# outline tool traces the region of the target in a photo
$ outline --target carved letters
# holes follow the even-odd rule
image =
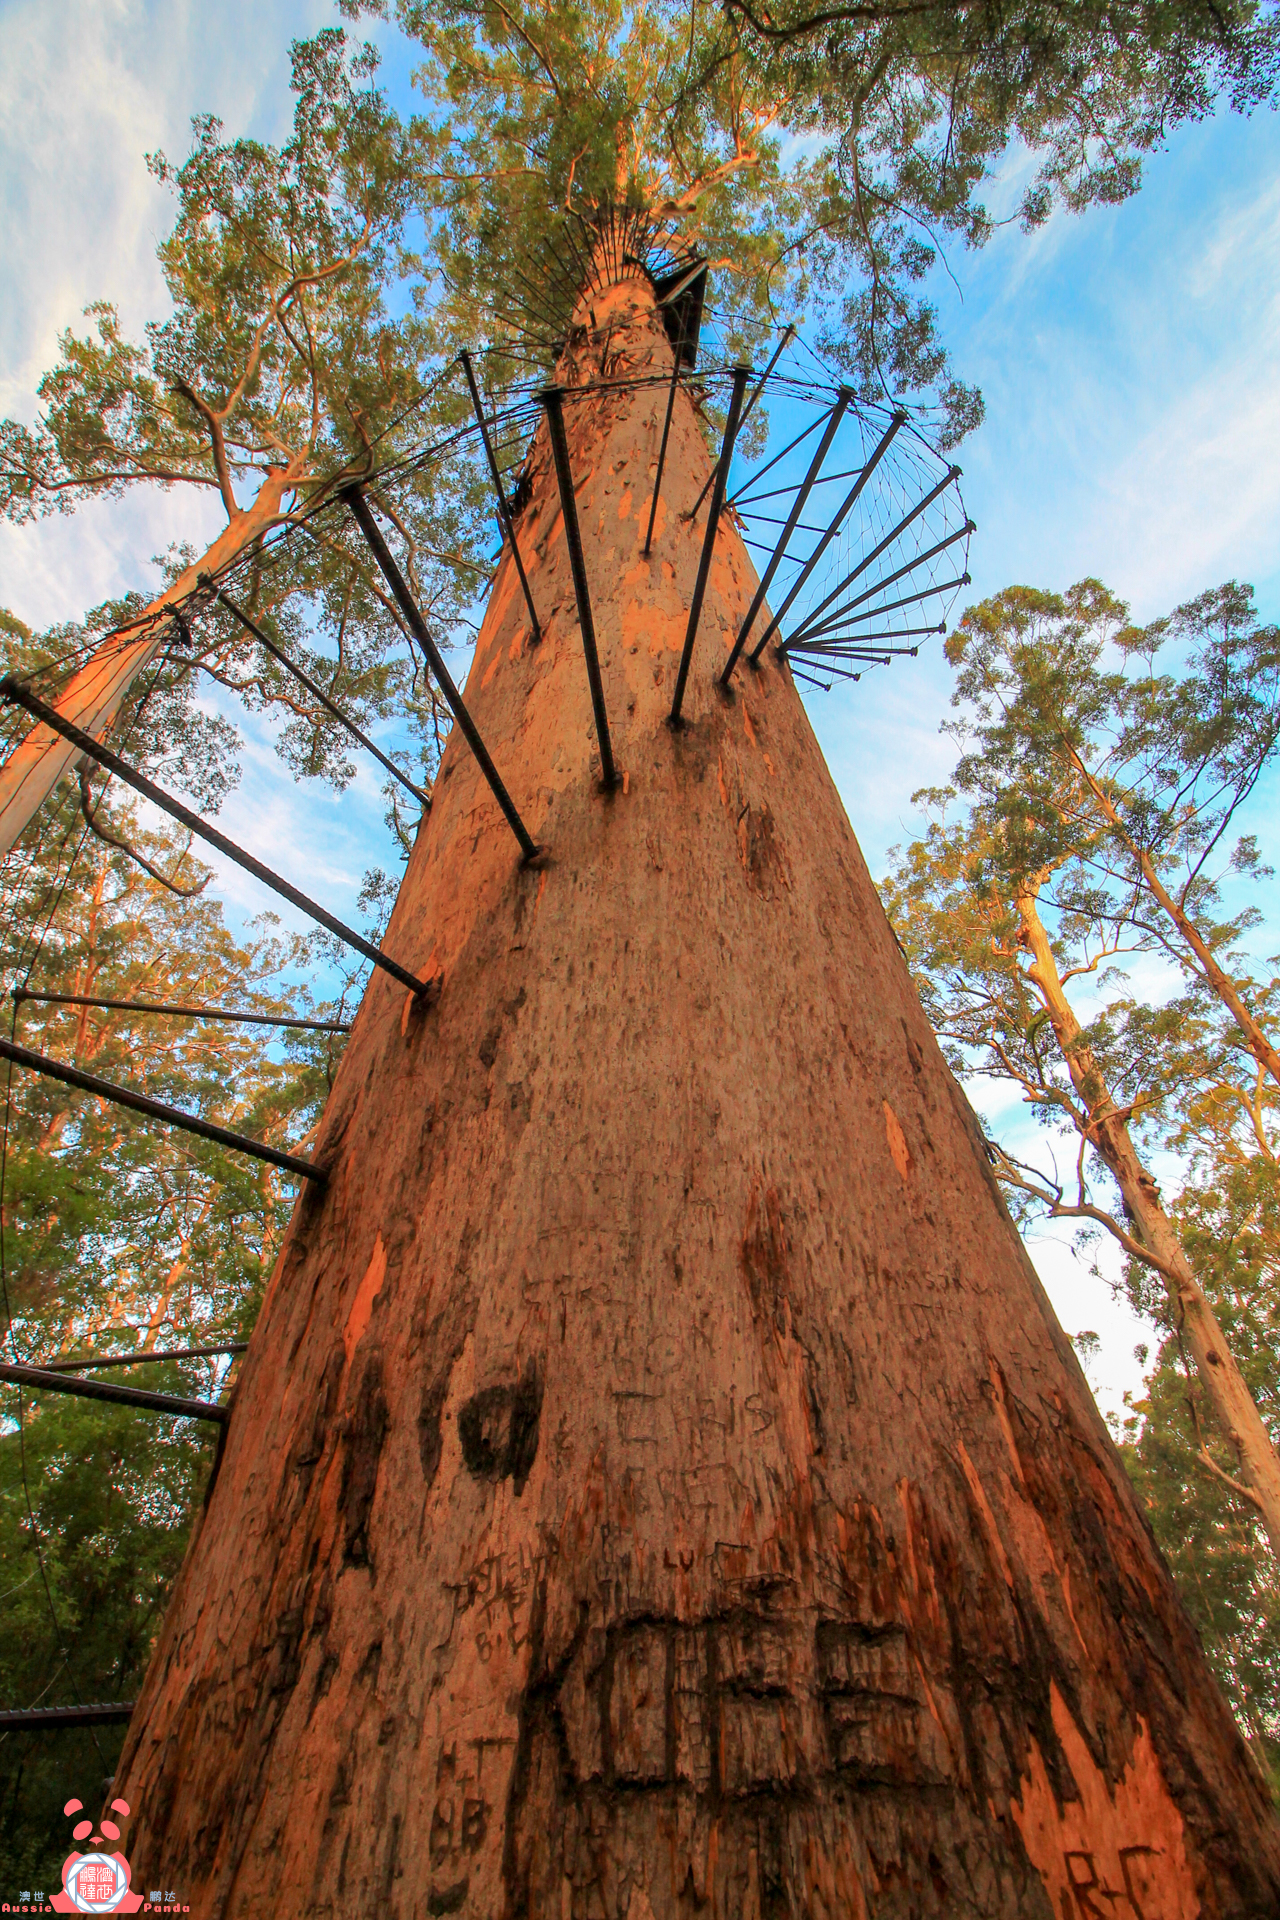
[[[683,1787],[714,1799],[770,1793],[798,1794],[833,1774],[864,1785],[946,1784],[952,1773],[945,1741],[922,1703],[904,1631],[898,1627],[868,1628],[843,1622],[785,1619],[742,1608],[696,1623],[650,1618],[621,1623],[586,1638],[554,1697],[554,1719],[569,1775],[579,1788],[594,1782],[622,1791]]]

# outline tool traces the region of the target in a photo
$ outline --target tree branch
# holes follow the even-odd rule
[[[1195,1430],[1197,1445],[1195,1458],[1216,1479],[1261,1516],[1264,1512],[1263,1505],[1253,1490],[1231,1476],[1212,1458],[1206,1443],[1194,1394],[1191,1389],[1192,1375],[1179,1326],[1175,1331],[1188,1387],[1186,1402]]]
[[[240,509],[235,497],[226,451],[223,423],[217,412],[204,401],[183,377],[175,375],[171,377],[171,388],[189,402],[205,421],[209,430],[218,485],[229,520],[234,520]]]
[[[82,764],[78,771],[81,810],[87,825],[97,838],[109,847],[122,852],[131,859],[159,884],[180,898],[189,899],[201,895],[212,876],[208,875],[196,886],[188,888],[167,877],[132,845],[110,833],[97,822],[96,815],[101,805],[101,799],[95,809],[92,804],[90,788],[90,769]]]
[[[1026,1169],[994,1141],[987,1138],[985,1144],[998,1175],[1014,1188],[1027,1194],[1044,1205],[1051,1218],[1074,1218],[1089,1219],[1103,1226],[1132,1257],[1162,1274],[1177,1289],[1183,1285],[1184,1276],[1124,1229],[1107,1211],[1081,1198],[1075,1203],[1065,1203],[1061,1187],[1049,1188],[1030,1178]]]

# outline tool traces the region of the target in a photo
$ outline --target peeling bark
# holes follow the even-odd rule
[[[682,731],[665,726],[703,531],[683,521],[710,465],[692,406],[681,392],[652,559],[641,557],[670,352],[645,279],[602,293],[561,370],[570,385],[608,330],[625,367],[656,380],[565,407],[620,785],[604,795],[550,453],[540,437],[519,539],[545,632],[534,646],[510,555],[501,563],[468,684],[471,709],[547,862],[526,870],[462,740],[451,739],[387,936],[390,952],[443,985],[425,1016],[380,974],[369,984],[319,1135],[330,1184],[301,1198],[242,1371],[220,1466],[131,1726],[116,1785],[135,1807],[135,1879],[177,1887],[201,1916],[459,1913],[480,1920],[959,1916],[1263,1916],[1280,1902],[1280,1837],[1265,1793],[1202,1655],[1079,1369],[1005,1212],[971,1116],[939,1053],[787,671],[769,660],[725,701],[713,687],[756,578],[729,517],[717,541]]]

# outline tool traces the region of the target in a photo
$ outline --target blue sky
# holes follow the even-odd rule
[[[1147,619],[1227,577],[1253,581],[1263,614],[1280,618],[1280,119],[1264,112],[1247,121],[1228,115],[1185,129],[1149,164],[1142,193],[1122,207],[1054,218],[1033,237],[1004,227],[980,254],[955,253],[933,279],[942,328],[960,374],[985,391],[987,422],[960,450],[966,502],[978,526],[970,557],[974,599],[1015,581],[1055,588],[1096,573]],[[164,310],[154,246],[169,224],[169,201],[147,174],[142,155],[158,146],[182,157],[191,112],[214,110],[231,131],[278,138],[289,121],[287,41],[335,19],[325,0],[0,0],[0,412],[30,419],[38,376],[55,358],[57,336],[92,298],[111,298],[132,333]],[[949,673],[937,644],[920,658],[809,703],[822,744],[873,872],[884,872],[888,847],[913,831],[912,790],[946,778],[953,751],[938,729],[949,707]],[[176,539],[205,532],[175,497],[153,493],[20,530],[0,526],[0,600],[37,628],[154,577],[146,561]],[[242,788],[223,811],[225,829],[255,843],[294,848],[297,874],[338,911],[351,911],[363,868],[388,857],[377,781],[364,773],[342,800],[284,787],[265,739],[249,740]],[[1097,1327],[1105,1349],[1092,1375],[1105,1405],[1137,1377],[1130,1350],[1142,1331],[1074,1261],[1062,1238],[1032,1249],[1068,1330]],[[1015,155],[990,200],[997,215],[1016,204],[1022,165]],[[230,911],[257,911],[262,897],[230,872],[224,888]],[[1265,844],[1277,797],[1274,783],[1257,810]]]

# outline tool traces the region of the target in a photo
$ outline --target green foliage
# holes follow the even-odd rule
[[[1078,211],[1094,203],[1113,204],[1137,190],[1143,160],[1180,123],[1206,115],[1224,97],[1241,112],[1274,97],[1278,52],[1275,10],[1252,0],[1220,7],[1209,0],[1144,0],[1112,6],[1081,0],[1060,6],[1035,0],[983,0],[959,6],[898,0],[826,7],[755,8],[751,0],[729,0],[730,8],[767,47],[809,64],[835,123],[843,116],[852,140],[845,164],[857,173],[863,156],[896,158],[896,204],[903,213],[923,214],[977,239],[988,226],[985,210],[973,197],[1011,141],[1020,141],[1039,165],[1022,194],[1019,214],[1027,227],[1041,223],[1056,203]]]
[[[331,28],[293,46],[294,127],[282,146],[225,137],[214,118],[197,117],[187,160],[150,162],[177,200],[175,225],[158,249],[173,312],[130,341],[109,302],[96,302],[40,385],[37,422],[0,424],[0,511],[17,521],[145,484],[191,489],[226,514],[239,595],[360,718],[402,717],[412,741],[404,769],[429,782],[448,719],[376,570],[340,512],[316,512],[340,477],[376,469],[389,476],[375,497],[400,534],[410,584],[442,637],[468,621],[486,578],[491,502],[475,450],[402,465],[411,448],[445,442],[469,412],[449,365],[459,345],[491,349],[490,384],[530,369],[512,311],[527,300],[550,332],[566,320],[579,263],[557,268],[577,215],[610,201],[647,209],[707,256],[730,352],[750,352],[779,319],[804,315],[862,393],[937,401],[943,440],[955,440],[980,418],[980,398],[952,376],[921,281],[947,240],[979,246],[993,228],[982,197],[1012,140],[1023,140],[1043,164],[1021,212],[1033,224],[1055,200],[1074,208],[1132,190],[1140,160],[1174,124],[1226,97],[1242,109],[1271,96],[1276,71],[1271,10],[1190,0],[1127,7],[871,4],[810,17],[691,5],[563,7],[558,0],[469,0],[458,12],[397,0],[394,17],[421,49],[422,115],[404,126],[375,86],[376,54]],[[293,772],[344,782],[352,766],[337,724],[218,610],[200,619],[209,672],[282,722],[279,748]],[[207,802],[231,776],[232,748],[201,719],[192,676],[167,683],[150,705],[154,725],[168,700],[178,761],[198,764]],[[55,636],[65,656],[145,609],[137,598]],[[170,554],[166,578],[192,588],[213,555]],[[392,10],[343,0],[346,14]],[[416,253],[406,247],[413,221],[425,231]]]
[[[108,302],[89,308],[90,331],[63,335],[60,362],[41,380],[36,424],[0,423],[0,510],[17,523],[150,483],[220,505],[229,530],[203,557],[184,547],[166,558],[166,584],[195,590],[202,568],[232,566],[232,593],[363,724],[394,714],[413,744],[400,760],[424,784],[438,762],[442,716],[436,692],[373,562],[342,511],[316,512],[338,479],[387,465],[468,415],[463,395],[440,389],[421,328],[390,310],[408,305],[400,249],[410,176],[406,135],[372,83],[374,57],[331,29],[292,47],[295,112],[291,138],[277,149],[245,138],[227,142],[213,117],[194,121],[192,152],[180,168],[157,154],[150,167],[176,196],[176,223],[158,249],[173,313],[147,327],[145,345],[126,340]],[[352,776],[348,735],[221,607],[205,607],[193,628],[200,673],[172,674],[126,701],[119,724],[127,735],[144,692],[149,716],[136,750],[160,774],[176,767],[204,806],[215,805],[235,775],[235,729],[205,715],[196,697],[203,672],[283,722],[277,745],[290,770],[342,784]],[[442,485],[438,468],[400,476],[394,498],[375,496],[400,529],[407,575],[427,615],[445,634],[465,619],[488,573],[482,487],[472,460],[455,458]],[[39,686],[51,695],[90,648],[147,610],[136,594],[46,635],[21,665],[48,665]]]
[[[549,244],[564,250],[572,215],[608,201],[651,209],[711,259],[733,352],[757,344],[766,325],[803,312],[864,395],[925,396],[941,403],[945,440],[953,443],[981,419],[981,398],[950,373],[933,306],[918,289],[945,245],[980,246],[994,229],[983,197],[1015,141],[1025,143],[1039,168],[1019,207],[1024,226],[1042,223],[1056,203],[1074,210],[1123,198],[1138,186],[1142,159],[1180,122],[1206,113],[1223,97],[1242,110],[1273,96],[1278,64],[1273,10],[1184,0],[1165,5],[903,4],[898,0],[826,8],[677,4],[566,6],[555,0],[470,0],[447,13],[416,0],[396,0],[394,16],[427,55],[417,78],[428,111],[414,127],[419,202],[428,226],[427,303],[441,338],[502,343],[502,315],[532,287],[545,317],[562,326],[570,297],[548,269]],[[386,1],[342,0],[347,14],[392,12]]]
[[[1016,139],[1040,166],[1020,218],[1123,198],[1170,127],[1226,98],[1243,109],[1273,93],[1273,13],[1242,4],[838,6],[813,16],[751,8],[468,0],[450,11],[398,0],[396,19],[422,49],[422,116],[402,126],[374,85],[375,57],[332,30],[293,47],[294,128],[282,147],[236,138],[202,116],[184,164],[150,163],[176,198],[176,223],[158,250],[173,311],[132,342],[104,300],[40,384],[37,422],[0,425],[0,510],[17,522],[152,483],[217,503],[240,547],[232,589],[263,627],[366,726],[396,715],[410,728],[404,767],[429,780],[441,745],[442,709],[368,555],[325,502],[340,477],[373,471],[417,598],[442,637],[466,621],[487,578],[491,504],[474,449],[418,466],[407,456],[469,418],[464,392],[444,378],[457,347],[490,348],[490,382],[530,371],[511,310],[529,298],[552,332],[566,320],[573,289],[547,262],[602,202],[647,209],[708,257],[729,351],[752,351],[779,320],[804,315],[863,395],[933,399],[952,441],[980,419],[981,399],[952,375],[922,283],[946,243],[980,246],[993,229],[983,196]],[[1055,1127],[1078,1125],[1078,1101],[1026,972],[1009,890],[1033,878],[1063,955],[1092,978],[1132,951],[1174,962],[1173,987],[1155,1004],[1114,982],[1092,1011],[1086,1042],[1150,1136],[1195,1159],[1179,1220],[1209,1267],[1221,1252],[1223,1316],[1274,1382],[1274,1105],[1181,933],[1142,891],[1142,851],[1265,1015],[1280,988],[1243,955],[1251,916],[1221,909],[1222,871],[1258,872],[1257,848],[1223,838],[1275,745],[1276,644],[1233,586],[1136,635],[1105,590],[1089,582],[1061,600],[1019,589],[969,616],[956,648],[973,731],[957,782],[967,818],[939,818],[890,883],[890,901],[955,1064],[1010,1077]],[[242,1336],[251,1325],[292,1201],[276,1173],[32,1077],[10,1078],[0,1224],[8,1350],[23,1357]],[[43,1703],[133,1696],[209,1470],[210,1439],[187,1423],[8,1391],[0,1421],[0,1677],[4,1699]],[[279,1008],[282,982],[330,950],[282,941],[269,925],[233,940],[181,838],[149,829],[87,777],[67,786],[14,850],[0,960],[5,982],[42,990]],[[306,1151],[338,1055],[335,1041],[26,1002],[15,1025],[23,1040],[246,1132]],[[341,786],[352,776],[348,738],[223,609],[205,603],[194,628],[130,691],[117,724],[133,755],[213,811],[237,776],[235,731],[197,699],[202,675],[277,718],[286,765]],[[1262,1729],[1274,1731],[1273,1654],[1260,1626],[1250,1518],[1220,1477],[1231,1461],[1210,1432],[1208,1470],[1166,1344],[1132,1448],[1158,1530],[1191,1485],[1209,1538],[1237,1529],[1207,1620]],[[2,1737],[4,1859],[26,1879],[56,1886],[67,1792],[90,1801],[114,1763],[118,1734]],[[0,615],[5,660],[54,690],[90,648],[145,610],[137,595],[45,636]],[[200,1360],[127,1375],[199,1396],[226,1390],[227,1364]],[[165,578],[193,583],[209,556],[170,553]],[[373,875],[361,906],[384,912],[392,882]],[[1172,642],[1193,664],[1157,675],[1156,654]]]
[[[1126,889],[1142,883],[1143,858],[1174,879],[1188,911],[1211,907],[1217,895],[1205,869],[1267,763],[1280,733],[1280,629],[1257,622],[1250,589],[1231,581],[1141,629],[1127,623],[1127,609],[1096,581],[1084,580],[1062,597],[1018,586],[969,611],[947,643],[947,657],[957,669],[956,704],[963,714],[951,730],[968,750],[957,767],[955,785],[999,820],[1010,860],[1030,876],[1045,861],[1058,866],[1067,847],[1084,865],[1089,885]],[[1241,842],[1231,855],[1235,871],[1246,871],[1257,853]],[[1229,943],[1247,923],[1239,920],[1215,937]],[[1157,672],[1157,658],[1176,650],[1176,666]]]
[[[427,115],[414,123],[416,190],[427,227],[423,297],[436,336],[453,344],[519,345],[504,322],[513,304],[529,304],[543,332],[567,325],[577,271],[571,247],[590,249],[590,237],[573,219],[612,203],[649,210],[710,259],[718,298],[730,308],[730,340],[743,346],[774,318],[775,295],[787,289],[786,242],[815,190],[806,164],[783,166],[780,145],[787,120],[755,62],[717,48],[716,15],[697,21],[669,6],[634,9],[611,2],[590,8],[471,3],[449,13],[405,0],[396,17],[426,54],[415,78],[427,104]],[[553,248],[569,266],[568,278],[556,272]]]
[[[180,169],[156,154],[150,168],[178,197],[178,219],[158,251],[174,310],[169,322],[150,325],[145,349],[122,338],[114,308],[102,301],[89,308],[93,333],[62,336],[63,359],[40,383],[41,417],[31,431],[6,422],[0,442],[1,506],[16,521],[56,505],[67,511],[91,495],[118,495],[137,480],[194,484],[221,492],[228,516],[236,511],[236,486],[247,481],[254,490],[269,467],[283,467],[302,484],[359,454],[358,414],[403,406],[416,391],[415,368],[384,308],[389,253],[403,208],[404,166],[398,127],[373,88],[358,86],[370,63],[344,58],[343,35],[332,30],[293,48],[294,137],[280,150],[242,139],[225,145],[215,118],[196,119],[192,154]]]
[[[1175,1331],[1164,1336],[1142,1395],[1133,1401],[1122,1427],[1123,1455],[1213,1666],[1280,1795],[1280,1592],[1275,1565],[1251,1506],[1231,1491],[1234,1460],[1211,1418]],[[1183,1241],[1255,1399],[1273,1433],[1280,1433],[1280,1183],[1274,1163],[1261,1154],[1187,1186],[1176,1208]]]
[[[1078,1053],[1090,1053],[1132,1130],[1156,1146],[1189,1151],[1195,1127],[1216,1153],[1232,1132],[1246,1153],[1270,1137],[1278,1088],[1257,1082],[1256,1065],[1188,934],[1190,930],[1264,1020],[1280,987],[1243,944],[1258,918],[1252,903],[1224,912],[1221,891],[1228,878],[1263,872],[1253,839],[1231,839],[1234,820],[1274,755],[1280,732],[1280,632],[1254,618],[1249,590],[1230,584],[1140,631],[1127,623],[1125,607],[1095,581],[1084,581],[1063,597],[1015,587],[969,610],[946,646],[957,675],[952,730],[963,750],[949,788],[920,795],[930,814],[926,834],[900,854],[885,897],[918,972],[927,1007],[957,1069],[1013,1081],[1049,1128],[1087,1129],[1020,924],[1018,901],[1030,899],[1048,927],[1063,984],[1084,992]],[[1156,653],[1180,642],[1177,662],[1157,674]],[[1144,995],[1128,991],[1128,971],[1143,960]]]
[[[248,1337],[292,1207],[293,1185],[274,1169],[19,1069],[6,1070],[0,1243],[6,1356],[37,1364],[58,1355],[228,1343]],[[208,1474],[214,1442],[206,1425],[5,1386],[0,1392],[0,1693],[6,1704],[47,1705],[135,1698]],[[0,981],[32,991],[240,1007],[266,1013],[305,1010],[311,995],[286,979],[311,965],[314,951],[263,926],[246,940],[233,939],[183,838],[148,831],[127,810],[98,806],[99,839],[70,796],[31,826],[9,862],[8,912],[0,936]],[[20,1000],[11,1021],[20,1042],[260,1139],[306,1152],[341,1050],[341,1036],[276,1033],[247,1026]],[[0,1855],[24,1885],[54,1887],[69,1844],[59,1808],[71,1792],[92,1804],[119,1751],[122,1728],[0,1736]],[[226,1391],[231,1367],[224,1357],[113,1370],[107,1378],[202,1399]]]
[[[1240,833],[1241,812],[1275,764],[1280,728],[1280,632],[1256,620],[1250,590],[1230,582],[1140,630],[1099,582],[1087,579],[1062,596],[1016,586],[969,610],[946,644],[956,675],[952,732],[962,750],[950,787],[918,796],[930,813],[925,833],[897,855],[884,897],[952,1066],[992,1092],[1013,1087],[1042,1124],[1045,1145],[1034,1167],[993,1146],[996,1169],[1024,1226],[1047,1216],[1077,1220],[1082,1248],[1108,1232],[1126,1247],[1124,1284],[1133,1304],[1161,1330],[1154,1366],[1121,1431],[1126,1459],[1215,1668],[1265,1766],[1280,1761],[1280,1661],[1275,1566],[1231,1445],[1187,1356],[1168,1279],[1144,1259],[1141,1234],[1098,1149],[1098,1115],[1121,1121],[1147,1163],[1173,1169],[1165,1210],[1270,1433],[1280,1440],[1280,1088],[1264,1053],[1280,1006],[1280,962],[1260,959],[1262,914],[1257,884],[1231,898],[1229,888],[1269,876],[1255,837]],[[1043,928],[1060,985],[1055,999],[1029,934]],[[1097,1335],[1077,1337],[1087,1363],[1098,1355]],[[1052,1158],[1065,1146],[1074,1171],[1061,1174]]]
[[[213,1439],[190,1431],[191,1423],[65,1397],[21,1397],[22,1431],[15,1431],[20,1397],[6,1388],[4,1432],[0,1433],[0,1586],[4,1631],[0,1638],[0,1695],[6,1704],[41,1705],[135,1698],[181,1561],[212,1458]],[[114,1769],[125,1732],[123,1724],[55,1732],[0,1734],[0,1850],[10,1896],[21,1886],[56,1890],[71,1840],[61,1808],[72,1793],[92,1807]],[[119,1383],[190,1395],[209,1385],[209,1368],[175,1364],[114,1370]]]

